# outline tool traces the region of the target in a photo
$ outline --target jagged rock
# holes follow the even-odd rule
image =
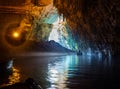
[[[118,32],[120,21],[119,13],[120,11],[120,1],[118,0],[81,0],[54,0],[54,4],[58,9],[59,13],[64,15],[64,16],[67,20],[68,24],[73,28],[72,31],[75,34],[77,42],[78,42],[79,46],[79,48],[83,50],[86,49],[86,45],[88,49],[90,47],[93,49],[97,49],[101,50],[101,51],[105,49],[110,50],[112,54],[120,52],[120,29]],[[91,44],[92,46],[92,47],[90,46]],[[81,39],[78,39],[79,38]]]

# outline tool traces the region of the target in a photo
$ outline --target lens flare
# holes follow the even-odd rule
[[[18,38],[19,37],[19,33],[17,32],[13,32],[13,36],[14,38]]]

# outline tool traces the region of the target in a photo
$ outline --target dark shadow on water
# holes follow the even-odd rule
[[[0,85],[4,85],[2,84],[7,83],[9,82],[8,78],[10,77],[8,76],[12,74],[12,72],[7,72],[5,73],[0,73]]]

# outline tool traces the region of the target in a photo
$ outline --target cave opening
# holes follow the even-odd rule
[[[24,9],[20,11],[25,10],[25,15],[21,21],[19,25],[18,30],[20,30],[20,32],[25,32],[25,34],[23,38],[24,42],[26,40],[45,41],[54,41],[58,43],[64,47],[75,51],[80,51],[84,54],[89,54],[88,52],[99,55],[99,53],[107,55],[115,54],[119,53],[119,48],[120,50],[119,43],[120,43],[119,38],[119,19],[119,15],[117,15],[119,8],[114,6],[113,1],[110,2],[112,3],[108,3],[108,0],[106,2],[98,0],[97,1],[93,0],[90,0],[90,2],[85,1],[81,0],[73,0],[75,1],[67,0],[66,1],[60,0],[52,0],[49,3],[45,1],[43,3],[39,5],[35,4],[29,0],[30,1],[26,1]],[[17,10],[14,6],[13,11]],[[115,2],[117,6],[117,1],[115,1]],[[111,9],[110,6],[111,6],[113,7]],[[108,11],[107,13],[108,9],[109,8],[109,13]],[[97,7],[98,9],[94,8]],[[18,13],[18,11],[15,12]]]
[[[77,89],[81,88],[94,89],[105,89],[114,88],[120,87],[120,55],[120,25],[119,27],[120,21],[120,0],[59,0],[18,0],[18,3],[14,0],[0,0],[0,28],[1,28],[0,33],[0,63],[3,64],[5,60],[9,59],[15,62],[12,68],[11,63],[4,69],[9,68],[13,70],[11,74],[6,77],[0,76],[1,81],[0,82],[0,89],[2,85],[8,87],[9,83],[11,88],[16,82],[18,86],[20,81],[20,86],[25,83],[28,85],[27,81],[23,82],[24,79],[28,77],[34,78],[44,89]],[[5,75],[2,71],[0,75]],[[20,4],[20,1],[24,2]],[[5,63],[6,66],[9,63]],[[4,3],[6,4],[1,4],[1,2]]]
[[[56,7],[54,7],[53,3],[49,5],[48,4],[48,8],[47,6],[41,10],[41,12],[37,14],[37,17],[35,14],[36,12],[40,12],[36,10],[38,8],[40,7],[38,7],[36,8],[34,12],[33,8],[32,10],[33,11],[28,14],[31,15],[32,18],[34,18],[32,21],[33,25],[32,23],[31,29],[28,33],[27,38],[29,40],[46,41],[52,41],[56,42],[62,46],[66,48],[71,50],[76,51],[78,50],[78,46],[73,33],[72,34],[71,29],[69,25],[63,15],[64,14],[59,14],[59,13]],[[30,21],[30,17],[25,17],[25,19],[29,19]]]
[[[68,25],[65,19],[64,17],[63,19],[63,15],[59,16],[58,14],[58,17],[57,17],[55,22],[51,23],[53,24],[52,31],[50,33],[48,40],[49,41],[53,40],[61,45],[66,48],[70,49],[71,50],[75,50],[73,51],[77,50],[76,44],[77,45],[72,34]]]

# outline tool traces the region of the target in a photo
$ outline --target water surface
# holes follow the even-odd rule
[[[119,59],[106,58],[102,58],[93,56],[78,56],[74,54],[57,54],[55,55],[51,53],[49,54],[45,53],[44,55],[34,56],[25,56],[25,55],[17,57],[14,61],[14,68],[12,75],[9,76],[6,80],[1,82],[1,86],[7,84],[12,84],[18,82],[22,82],[29,77],[34,78],[37,83],[41,85],[44,89],[110,89],[118,89],[120,80],[120,63]]]

